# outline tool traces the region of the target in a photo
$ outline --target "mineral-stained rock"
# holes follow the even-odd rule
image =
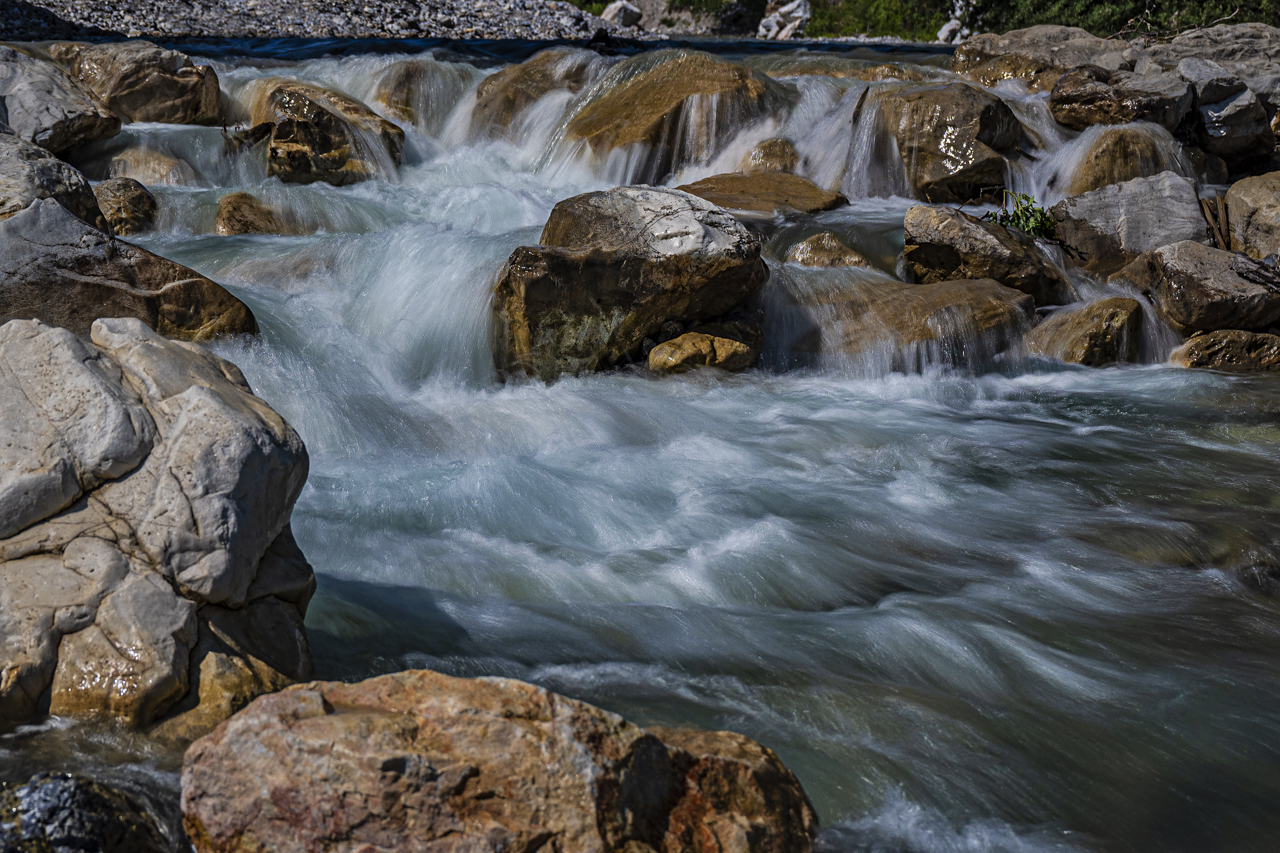
[[[568,48],[554,48],[542,52],[523,63],[506,67],[481,81],[476,90],[476,103],[472,116],[472,133],[476,136],[502,136],[511,128],[516,118],[527,108],[552,91],[561,90],[577,93],[585,86],[600,63],[599,57],[591,51]]]
[[[1074,196],[1133,179],[1151,177],[1168,171],[1181,172],[1182,166],[1177,155],[1178,145],[1164,129],[1149,123],[1086,131],[1086,138],[1093,137],[1087,151],[1083,153],[1075,172],[1068,177],[1067,195]]]
[[[183,822],[198,853],[269,850],[285,853],[319,850],[477,851],[554,850],[570,853],[607,850],[665,853],[808,853],[818,823],[798,781],[769,750],[742,736],[724,732],[663,732],[667,742],[605,711],[522,682],[502,678],[457,679],[427,671],[407,671],[352,684],[308,683],[260,698],[191,747],[184,760],[182,787]]]
[[[1135,259],[1141,253],[1185,240],[1209,243],[1208,227],[1200,208],[1195,186],[1190,180],[1168,172],[1153,177],[1134,179],[1068,198],[1053,207],[1049,213],[1057,220],[1057,235],[1069,263],[1081,266],[1097,275],[1109,275]]]
[[[440,132],[452,111],[480,74],[466,63],[444,63],[429,59],[416,59],[397,62],[389,66],[378,76],[373,98],[392,116],[413,125],[421,131],[434,135]]]
[[[1073,298],[1072,286],[1063,273],[1040,252],[1033,239],[1021,233],[950,208],[925,206],[914,206],[906,213],[904,259],[918,282],[926,284],[966,279],[992,279],[1032,296],[1037,305],[1063,304]]]
[[[23,139],[55,153],[62,153],[72,148],[114,136],[120,130],[120,119],[98,98],[70,77],[55,64],[38,59],[0,44],[0,87],[7,112],[7,124]]]
[[[870,262],[860,253],[846,245],[835,235],[829,232],[823,232],[812,236],[792,246],[787,252],[786,262],[809,267],[871,267]]]
[[[982,34],[971,37],[957,47],[952,59],[951,68],[991,87],[1003,79],[1022,79],[1034,91],[1049,90],[1066,71],[1077,66],[1090,64],[1132,70],[1131,66],[1121,55],[1130,48],[1126,42],[1099,38],[1080,28],[1054,25],[1040,25],[1001,34]]]
[[[215,231],[222,235],[234,235],[256,233],[274,234],[283,232],[284,226],[279,217],[274,211],[248,192],[236,192],[225,195],[220,199],[215,217]]]
[[[496,363],[502,373],[535,375],[549,381],[564,373],[600,370],[640,356],[644,338],[655,337],[666,321],[688,324],[712,320],[741,305],[759,290],[768,276],[757,239],[730,214],[689,193],[662,188],[622,187],[574,197],[556,205],[543,231],[540,246],[517,248],[500,274],[494,301],[500,333]]]
[[[1238,330],[1221,330],[1194,336],[1171,354],[1170,360],[1173,364],[1184,367],[1239,372],[1280,372],[1280,336],[1264,333],[1256,333]]]
[[[1162,126],[1171,132],[1176,130],[1190,109],[1194,99],[1192,86],[1174,73],[1143,76],[1123,71],[1114,72],[1097,66],[1086,65],[1073,69],[1058,80],[1050,95],[1049,106],[1054,117],[1059,123],[1076,130],[1099,124],[1122,124],[1138,121],[1148,121]]]
[[[831,210],[848,204],[848,200],[841,194],[825,190],[802,177],[780,171],[750,174],[734,173],[713,176],[676,188],[702,198],[713,204],[727,209],[771,213],[778,210],[813,213]]]
[[[9,853],[167,853],[170,848],[155,822],[133,798],[114,788],[78,774],[64,773],[40,773],[25,783],[0,783],[0,849]]]
[[[1265,330],[1280,321],[1280,278],[1272,269],[1246,257],[1191,241],[1183,241],[1145,253],[1111,277],[1135,284],[1148,294],[1160,315],[1175,329],[1186,334],[1197,332],[1236,329],[1251,331]]]
[[[744,173],[779,172],[794,173],[799,161],[799,156],[793,144],[786,139],[774,138],[759,143],[744,157],[739,170]]]
[[[649,352],[648,363],[650,370],[659,373],[680,373],[699,367],[715,367],[732,372],[746,370],[754,364],[761,352],[763,339],[758,327],[745,327],[745,323],[702,325],[669,341],[657,345]]]
[[[99,207],[115,235],[124,237],[150,228],[159,209],[155,197],[139,182],[130,178],[113,178],[98,184],[93,188]]]
[[[1109,297],[1082,307],[1059,310],[1033,329],[1026,338],[1027,347],[1031,352],[1068,362],[1094,367],[1100,367],[1119,362],[1132,362],[1137,359],[1140,334],[1141,306],[1137,300],[1125,297]]]
[[[1246,178],[1232,185],[1226,196],[1229,224],[1231,249],[1259,259],[1280,251],[1280,171],[1263,175]]]
[[[183,266],[121,241],[90,227],[53,200],[45,198],[0,224],[0,323],[19,318],[36,318],[86,337],[95,318],[134,316],[167,336],[192,340],[208,340],[220,335],[258,332],[255,319],[246,305],[216,283]]]
[[[0,126],[0,220],[6,219],[25,209],[35,200],[52,198],[87,223],[101,230],[110,230],[88,181],[77,170],[55,157],[47,150],[20,138]]]
[[[113,111],[127,121],[211,125],[221,125],[223,120],[219,82],[215,71],[207,65],[196,66],[184,53],[163,49],[149,42],[138,40],[94,45],[71,42],[53,43],[48,49],[50,56],[84,86],[95,94]]]

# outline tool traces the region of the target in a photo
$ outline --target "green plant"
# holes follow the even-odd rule
[[[1280,25],[1280,0],[1115,0],[972,0],[963,16],[968,27],[975,32],[1005,32],[1038,24],[1061,24],[1080,27],[1102,37],[1114,34],[1127,38],[1138,36],[1167,38],[1181,31],[1211,25],[1219,20],[1259,22],[1271,25]]]
[[[833,37],[858,35],[879,36],[896,36],[912,40],[933,41],[940,27],[950,18],[951,0],[811,0],[812,16],[806,32],[811,37]]]
[[[1035,203],[1035,199],[1030,195],[1005,191],[1002,206],[999,210],[989,212],[983,216],[984,220],[994,222],[1004,227],[1015,228],[1034,238],[1057,239],[1057,222],[1049,212]],[[1010,199],[1014,203],[1009,206]]]
[[[674,18],[668,17],[664,17],[660,19],[660,23],[663,27],[672,28],[677,24],[677,20]]]

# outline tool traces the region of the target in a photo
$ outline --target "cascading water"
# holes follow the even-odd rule
[[[302,434],[311,453],[311,477],[294,513],[294,532],[321,579],[308,619],[320,678],[357,678],[406,667],[521,677],[620,712],[641,723],[733,728],[770,745],[799,775],[824,820],[823,851],[1264,851],[1280,836],[1280,610],[1241,577],[1264,584],[1280,558],[1274,472],[1280,460],[1280,383],[1149,365],[1091,370],[1008,356],[976,369],[950,369],[926,358],[908,375],[892,351],[860,360],[826,356],[796,344],[836,329],[814,294],[892,286],[911,189],[864,90],[900,82],[799,76],[781,82],[795,97],[713,126],[713,149],[657,175],[649,151],[595,159],[563,141],[566,124],[625,60],[604,59],[595,83],[546,92],[505,135],[471,136],[477,71],[458,70],[470,90],[447,94],[448,115],[407,123],[406,159],[393,176],[339,188],[266,179],[264,150],[227,148],[219,130],[131,125],[125,134],[188,164],[191,180],[158,187],[160,225],[139,242],[221,281],[254,308],[262,337],[216,345]],[[543,384],[495,382],[489,298],[495,274],[513,248],[533,243],[556,201],[622,180],[684,180],[733,166],[751,143],[777,135],[794,141],[806,176],[849,195],[852,205],[815,216],[756,221],[774,274],[761,302],[768,341],[763,368],[737,376],[696,373],[661,380],[637,368]],[[136,736],[57,720],[0,735],[0,776],[17,779],[38,769],[85,769],[148,794],[171,816],[178,755]],[[217,69],[234,104],[268,76],[331,87],[375,105],[372,82],[403,55],[222,64]],[[1064,169],[1078,139],[1033,124],[1043,96],[1007,95],[1039,141],[1012,181],[1051,202],[1047,174]],[[246,189],[283,212],[295,235],[216,237],[211,224],[220,194]],[[787,246],[821,230],[834,232],[878,268],[851,272],[782,264]],[[1146,360],[1162,361],[1168,345],[1152,332]],[[1082,280],[1089,297],[1115,290]]]

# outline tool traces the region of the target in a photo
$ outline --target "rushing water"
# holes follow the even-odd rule
[[[263,336],[216,346],[304,436],[312,475],[294,513],[294,531],[321,579],[308,619],[320,678],[356,679],[407,667],[522,677],[642,722],[735,729],[770,745],[799,775],[823,819],[826,851],[1268,851],[1280,835],[1280,611],[1268,585],[1279,564],[1280,381],[1181,370],[1153,364],[1090,371],[1010,354],[977,370],[892,374],[874,359],[797,361],[775,342],[760,369],[734,376],[698,372],[661,380],[638,368],[544,384],[498,384],[492,366],[489,297],[495,273],[514,246],[533,243],[553,204],[573,194],[636,179],[637,162],[592,164],[558,142],[570,98],[561,92],[532,108],[509,140],[474,142],[465,94],[453,115],[409,134],[405,166],[386,179],[344,188],[280,185],[253,158],[226,159],[218,130],[134,124],[125,132],[188,163],[180,184],[158,188],[162,225],[139,241],[224,283],[254,308]],[[722,133],[723,151],[707,162],[685,162],[670,184],[730,170],[755,141],[781,134],[797,141],[807,176],[851,195],[851,206],[815,217],[760,223],[774,273],[763,303],[774,342],[805,321],[787,295],[853,278],[884,280],[900,256],[907,185],[889,144],[852,119],[864,82],[806,76],[784,110]],[[0,766],[9,778],[51,767],[81,768],[127,784],[171,817],[178,757],[137,737],[56,720],[0,736]],[[221,59],[218,70],[236,109],[266,75],[308,79],[368,98],[373,75],[397,56],[287,61]],[[1012,181],[1051,201],[1050,177],[1078,166],[1080,139],[1051,125],[1043,98],[1002,90],[1041,144]],[[229,188],[252,190],[310,236],[212,236],[216,200]],[[805,271],[776,261],[795,238],[833,229],[882,267],[882,273]],[[1152,361],[1167,353],[1167,339],[1150,327]]]

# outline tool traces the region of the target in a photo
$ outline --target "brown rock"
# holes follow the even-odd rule
[[[759,143],[744,157],[740,167],[740,172],[750,174],[768,172],[794,173],[799,161],[799,156],[793,144],[786,139],[774,138]]]
[[[811,213],[831,210],[848,204],[847,199],[841,194],[824,190],[805,178],[784,172],[776,171],[751,174],[733,173],[713,176],[678,188],[725,209],[771,213],[778,210]]]
[[[413,125],[421,131],[434,135],[440,132],[450,114],[480,73],[465,63],[444,63],[429,59],[397,61],[386,68],[377,79],[373,99],[385,107],[389,115]]]
[[[1230,246],[1233,251],[1245,253],[1251,258],[1260,259],[1280,251],[1280,171],[1263,175],[1246,178],[1232,185],[1226,196],[1230,234]]]
[[[1140,338],[1141,306],[1137,300],[1124,297],[1110,297],[1082,307],[1059,310],[1035,327],[1026,337],[1027,347],[1031,352],[1068,362],[1093,367],[1102,367],[1113,363],[1137,361]]]
[[[276,213],[248,192],[235,192],[223,196],[219,201],[215,221],[215,232],[225,236],[256,233],[275,234],[283,233],[284,225]]]
[[[127,236],[148,229],[153,223],[159,208],[155,199],[142,184],[132,178],[113,178],[98,184],[93,188],[98,204],[116,236]]]
[[[1155,176],[1167,171],[1181,171],[1172,139],[1158,140],[1149,128],[1135,127],[1118,127],[1105,129],[1096,138],[1086,154],[1081,158],[1080,165],[1070,179],[1067,194],[1073,196],[1096,190],[1102,187],[1135,179]]]
[[[219,126],[223,120],[219,82],[215,71],[207,65],[197,66],[183,53],[161,48],[149,42],[139,40],[135,41],[92,45],[72,42],[54,43],[48,47],[49,55],[76,79],[103,100],[111,110],[128,121],[210,125]]]
[[[561,90],[577,93],[586,84],[600,57],[590,51],[568,48],[554,48],[542,52],[523,63],[506,67],[481,81],[476,90],[476,103],[472,115],[472,134],[476,136],[502,136],[508,132],[516,118],[528,107],[552,91]]]
[[[1170,355],[1171,363],[1183,367],[1238,372],[1280,372],[1280,336],[1264,333],[1256,333],[1237,330],[1221,330],[1204,334],[1197,334]]]
[[[844,244],[837,236],[829,232],[823,232],[814,235],[794,245],[789,249],[785,260],[789,263],[795,263],[803,266],[827,268],[838,267],[872,267],[871,263],[860,253]]]
[[[500,851],[553,849],[567,853],[607,850],[704,853],[808,853],[817,820],[797,780],[768,749],[731,733],[666,733],[671,745],[615,715],[511,679],[457,679],[427,671],[408,671],[353,684],[309,683],[258,699],[187,751],[182,777],[184,825],[198,853],[269,850],[277,852],[371,848],[406,851]]]
[[[1049,99],[1050,111],[1059,123],[1076,130],[1099,124],[1106,125],[1145,121],[1161,125],[1171,132],[1176,130],[1191,108],[1194,98],[1191,85],[1177,75],[1171,73],[1143,76],[1123,71],[1114,72],[1097,66],[1085,65],[1074,69],[1062,76],[1054,86]]]
[[[1131,47],[1124,41],[1099,38],[1080,28],[1054,25],[1039,25],[1002,34],[979,34],[968,39],[957,47],[951,61],[951,68],[987,86],[993,86],[1005,79],[1023,79],[1033,91],[1050,90],[1065,71],[1080,65],[1097,64],[1131,69],[1120,55]]]
[[[739,334],[735,337],[713,334],[720,329],[701,328],[655,346],[649,353],[648,364],[650,370],[657,373],[682,373],[698,367],[714,367],[733,372],[740,372],[752,366],[760,355],[762,340],[757,327],[754,335]],[[736,338],[751,338],[744,341]]]
[[[193,167],[184,160],[169,153],[144,144],[132,144],[121,148],[112,143],[76,151],[71,161],[91,180],[100,181],[115,178],[129,178],[147,186],[179,186],[196,184],[198,180]]]

